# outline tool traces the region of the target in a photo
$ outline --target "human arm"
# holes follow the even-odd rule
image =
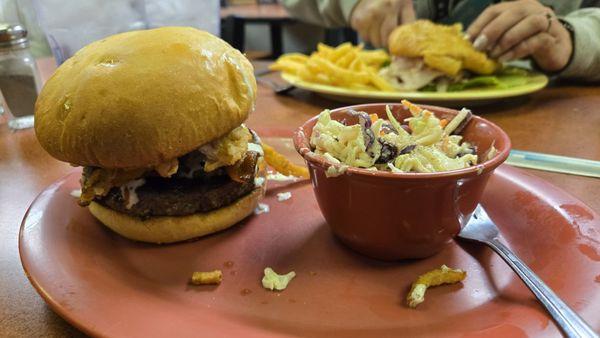
[[[377,47],[387,46],[387,39],[392,30],[399,25],[414,21],[416,16],[412,0],[283,0],[283,4],[291,15],[303,21],[326,27],[336,27],[349,26],[356,30],[363,41],[368,42]],[[426,11],[426,6],[421,6]]]
[[[356,5],[354,9],[351,13],[350,20],[351,27],[356,30],[363,41],[369,42],[376,47],[382,47],[387,46],[388,38],[391,33],[397,26],[414,21],[416,17],[414,6],[412,0],[361,0]]]
[[[517,1],[504,2],[489,7],[481,13],[468,29],[467,33],[474,42],[475,48],[486,51],[493,57],[503,61],[507,61],[529,57],[533,59],[541,70],[548,72],[556,72],[566,68],[573,52],[573,40],[570,33],[558,20],[552,9],[534,0],[519,0]]]
[[[558,76],[568,78],[574,78],[591,81],[600,81],[600,8],[585,8],[573,12],[562,18],[566,22],[567,22],[573,27],[574,39],[574,43],[573,54],[570,62],[566,67]]]

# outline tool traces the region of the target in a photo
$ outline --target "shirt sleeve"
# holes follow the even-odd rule
[[[558,76],[568,78],[576,78],[581,80],[596,81],[600,81],[600,33],[600,8],[585,8],[573,12],[561,18],[573,26],[574,36],[573,56],[570,63]]]
[[[360,0],[283,0],[282,3],[292,17],[296,18],[302,21],[329,28],[340,27],[345,27],[349,26],[350,16],[356,4]]]

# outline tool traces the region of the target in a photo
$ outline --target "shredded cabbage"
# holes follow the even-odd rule
[[[320,115],[317,123],[313,129],[313,135],[311,138],[311,144],[315,149],[315,153],[321,155],[330,156],[350,166],[367,168],[373,166],[375,159],[368,154],[364,140],[363,132],[360,125],[355,125],[347,126],[337,121],[331,119],[329,110],[325,110]]]
[[[467,110],[463,110],[455,119],[445,124],[431,112],[404,100],[403,105],[411,109],[412,117],[405,119],[411,132],[406,131],[399,121],[395,118],[390,109],[386,107],[388,120],[378,119],[365,126],[359,124],[347,125],[332,119],[329,110],[324,110],[319,116],[311,137],[310,141],[315,153],[322,156],[331,163],[375,170],[385,170],[395,172],[416,172],[427,173],[459,169],[464,168],[477,164],[478,160],[474,147],[469,142],[463,142],[462,135],[449,135],[465,118]],[[372,143],[366,134],[367,127],[371,130],[376,139]],[[388,158],[390,146],[396,149],[392,156]],[[386,147],[387,153],[382,150],[382,145]]]

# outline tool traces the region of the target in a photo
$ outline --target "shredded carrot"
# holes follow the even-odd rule
[[[369,114],[371,122],[373,123],[379,119],[378,115],[376,114]]]
[[[443,129],[448,123],[448,120],[447,119],[443,119],[441,120],[440,121],[440,125]]]
[[[401,102],[402,105],[406,108],[408,108],[412,115],[415,116],[419,114],[423,109],[417,105],[410,102],[410,101],[403,99]]]

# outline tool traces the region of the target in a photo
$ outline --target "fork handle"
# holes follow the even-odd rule
[[[485,243],[498,253],[517,274],[529,288],[543,305],[563,331],[567,337],[598,338],[598,336],[590,326],[566,304],[519,258],[507,247],[496,238]]]

